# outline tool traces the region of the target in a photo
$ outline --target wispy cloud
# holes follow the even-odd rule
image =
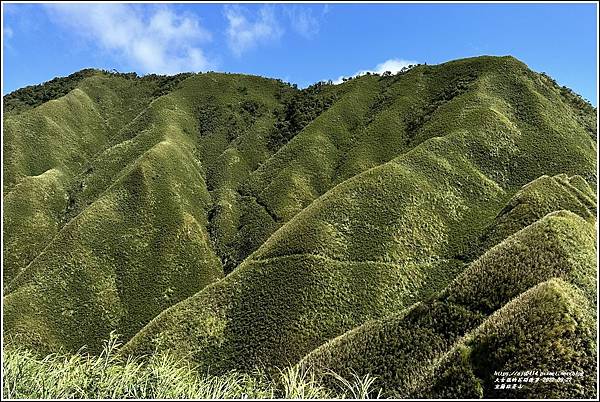
[[[14,33],[11,27],[7,26],[6,25],[3,29],[4,38],[7,39],[9,39],[13,37]]]
[[[283,29],[280,24],[271,6],[262,6],[252,18],[247,10],[237,5],[227,5],[224,9],[224,14],[228,22],[226,34],[229,47],[235,56],[239,57],[245,52],[261,44],[279,39],[283,33]]]
[[[363,75],[369,73],[381,74],[389,70],[393,74],[399,72],[404,68],[410,65],[415,65],[419,62],[410,60],[399,59],[393,58],[395,59],[389,59],[379,64],[372,69],[368,70],[361,70],[349,76],[352,77],[354,77]],[[339,78],[333,81],[334,85],[343,82],[343,78],[347,78],[348,76],[340,76]]]
[[[318,34],[323,19],[329,11],[329,5],[324,5],[320,12],[315,12],[315,10],[305,5],[300,6],[296,5],[285,8],[285,13],[289,19],[292,29],[300,35],[308,39],[314,38]]]
[[[201,26],[196,18],[185,14],[177,13],[167,6],[155,7],[146,12],[140,7],[130,4],[74,4],[59,3],[46,5],[46,9],[54,22],[82,36],[92,44],[97,44],[104,50],[115,53],[124,59],[125,64],[144,73],[154,73],[171,74],[183,71],[201,71],[212,66],[197,43],[211,40],[211,34]]]

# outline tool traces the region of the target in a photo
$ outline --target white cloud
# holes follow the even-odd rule
[[[294,6],[286,8],[285,11],[290,21],[291,26],[294,31],[305,38],[310,39],[317,35],[320,29],[321,21],[326,14],[328,13],[329,9],[328,5],[325,5],[320,13],[314,14],[313,9],[306,6],[305,4],[301,6]]]
[[[9,39],[12,38],[14,34],[13,30],[9,26],[5,26],[3,29],[3,32],[5,39]]]
[[[360,70],[349,77],[355,77],[367,74],[367,72],[373,74],[381,74],[387,71],[389,71],[394,74],[400,71],[404,68],[410,65],[420,64],[416,61],[407,60],[399,59],[389,59],[384,62],[377,65],[374,69],[368,70]],[[333,81],[334,85],[343,82],[343,78],[349,78],[346,76],[340,76],[339,78]]]
[[[270,5],[265,5],[253,11],[248,7],[243,7],[239,5],[224,5],[223,13],[227,21],[226,37],[229,48],[236,57],[240,57],[246,52],[264,44],[278,40],[285,33],[286,28],[308,39],[314,38],[318,33],[323,19],[330,9],[328,5],[323,6],[320,10],[304,5],[285,6],[277,8]]]
[[[245,52],[263,43],[279,39],[284,32],[278,21],[272,8],[268,6],[264,6],[259,9],[258,13],[253,20],[248,18],[248,12],[239,6],[228,6],[224,7],[224,14],[228,21],[227,34],[228,45],[235,56],[239,57]]]
[[[419,63],[416,61],[397,59],[390,59],[386,61],[377,65],[373,71],[370,72],[374,73],[381,74],[386,71],[389,71],[394,74],[400,71],[404,68],[410,65],[415,65]]]
[[[130,4],[107,3],[101,4],[75,4],[57,3],[46,5],[47,9],[54,22],[69,29],[105,50],[119,54],[130,67],[145,73],[171,74],[184,71],[200,71],[210,68],[211,64],[197,44],[211,39],[210,33],[201,27],[197,19],[191,16],[175,12],[165,6],[153,8],[151,12],[144,13],[141,7]]]

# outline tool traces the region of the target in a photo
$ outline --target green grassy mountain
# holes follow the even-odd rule
[[[184,357],[215,374],[309,364],[321,372],[372,374],[390,396],[496,396],[490,372],[520,365],[560,365],[563,370],[588,369],[597,356],[594,338],[596,295],[596,110],[543,74],[535,73],[513,57],[474,57],[433,66],[421,65],[394,75],[364,75],[338,85],[319,83],[302,90],[279,81],[237,74],[207,73],[141,77],[90,70],[14,92],[4,98],[4,301],[4,336],[39,353],[76,351],[84,345],[94,354],[114,330],[127,341],[121,353],[137,355],[163,350]],[[591,396],[596,380],[589,378],[568,388],[540,387],[513,395]],[[495,342],[501,342],[497,358],[480,357]],[[506,324],[507,316],[516,317],[517,327]],[[533,359],[547,349],[544,363]],[[539,318],[542,314],[557,318],[549,323]],[[555,341],[565,346],[554,351]]]
[[[554,280],[565,281],[567,289],[574,288],[583,302],[579,306],[587,317],[595,313],[596,291],[595,228],[577,215],[569,211],[562,210],[551,213],[527,227],[511,235],[476,260],[439,294],[384,319],[371,321],[319,347],[303,359],[302,364],[316,368],[320,371],[333,370],[341,375],[368,372],[378,376],[384,389],[397,390],[390,396],[420,398],[462,397],[494,397],[502,396],[493,387],[493,380],[479,385],[482,375],[471,375],[469,381],[461,377],[443,380],[438,367],[461,342],[477,333],[483,324],[491,334],[493,325],[509,325],[511,313],[503,313],[509,306],[539,284]],[[585,368],[579,361],[560,360],[562,350],[555,350],[550,346],[541,354],[550,360],[542,365],[535,360],[537,352],[522,358],[515,354],[510,356],[514,366],[551,370],[557,363],[550,364],[553,357],[560,361],[561,370],[583,369],[590,374],[595,355],[594,349],[578,350],[579,341],[589,346],[593,343],[592,330],[594,319],[588,319],[583,338],[571,336],[552,340],[552,330],[527,333],[528,327],[524,325],[523,336],[548,336],[547,342],[563,342],[587,360]],[[489,377],[495,371],[506,371],[498,361],[491,359],[479,368]],[[589,391],[594,388],[584,387],[580,394],[565,390],[552,397],[590,397]],[[532,312],[544,320],[548,312],[560,307],[548,302]],[[506,349],[514,351],[530,347],[520,345],[521,338],[507,342]],[[426,385],[435,380],[442,383],[425,393]],[[461,355],[453,356],[450,365],[462,364]],[[527,389],[527,393],[515,397],[535,397],[535,390]],[[493,318],[504,314],[510,316],[502,320]],[[545,324],[554,325],[553,319],[548,318]]]

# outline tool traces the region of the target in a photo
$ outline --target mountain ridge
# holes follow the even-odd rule
[[[5,330],[9,337],[42,352],[78,350],[85,343],[94,353],[115,329],[128,341],[123,353],[151,353],[157,347],[190,357],[196,363],[216,371],[293,365],[324,343],[373,320],[380,320],[444,292],[459,275],[512,234],[545,219],[548,213],[568,209],[590,223],[595,221],[597,179],[595,109],[545,75],[534,73],[516,58],[483,56],[435,65],[419,65],[396,75],[363,75],[336,86],[321,82],[301,91],[279,80],[236,74],[207,73],[141,77],[86,70],[44,86],[20,90],[5,96],[4,145],[4,280]],[[37,105],[36,100],[63,94],[67,94]],[[573,255],[577,259],[588,261],[589,254]]]

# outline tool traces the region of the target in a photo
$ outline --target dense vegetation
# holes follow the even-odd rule
[[[590,374],[579,384],[570,384],[574,389],[554,389],[551,397],[590,397],[596,384],[592,377],[595,353],[591,348],[593,343],[593,307],[590,300],[595,300],[595,228],[574,213],[559,211],[547,215],[542,219],[510,236],[482,256],[458,276],[455,281],[436,297],[416,304],[406,310],[377,321],[372,321],[333,340],[312,352],[303,360],[303,364],[334,370],[341,374],[366,372],[380,377],[378,384],[391,391],[390,397],[498,397],[502,394],[494,390],[493,372],[507,369],[502,359],[488,356],[494,353],[500,354],[500,347],[483,343],[485,361],[467,362],[467,368],[480,371],[468,378],[481,378],[484,384],[458,377],[456,373],[440,374],[436,361],[440,358],[446,359],[449,365],[464,364],[461,356],[447,355],[463,336],[472,337],[485,329],[488,334],[499,335],[501,327],[510,326],[514,313],[510,309],[520,295],[541,283],[538,292],[547,287],[560,298],[562,288],[568,297],[575,291],[578,309],[574,312],[556,302],[538,305],[524,310],[542,325],[557,327],[531,332],[531,323],[523,323],[522,329],[516,326],[509,329],[522,332],[513,338],[497,340],[507,352],[506,360],[510,360],[514,371],[524,367],[539,368],[577,367]],[[533,397],[542,392],[536,386],[511,396],[523,398]],[[561,320],[568,319],[571,314],[576,325],[560,328]],[[525,343],[529,337],[536,339],[537,353],[531,353],[532,346]],[[557,341],[561,343],[561,352],[552,350]],[[567,331],[558,341],[551,336]],[[553,313],[563,317],[556,321],[550,318]],[[557,279],[552,283],[553,278],[560,278],[573,284],[568,285]],[[426,387],[434,382],[438,383],[432,390]],[[546,360],[541,362],[537,360],[541,355]]]
[[[72,74],[67,77],[58,77],[42,84],[29,86],[17,90],[3,97],[3,106],[5,112],[17,111],[17,112],[29,109],[40,105],[43,103],[63,96],[75,88],[80,81],[97,73],[97,70],[91,69],[85,69]]]
[[[282,93],[281,99],[283,104],[281,108],[274,111],[277,120],[274,125],[273,129],[269,136],[269,146],[274,152],[284,145],[318,116],[330,107],[334,102],[336,98],[336,94],[330,86],[320,82],[303,90],[297,91],[291,91],[288,89]]]
[[[161,96],[166,94],[175,89],[178,83],[184,79],[192,75],[191,73],[183,73],[172,76],[150,74],[140,77],[135,73],[126,73],[110,72],[105,70],[89,69],[84,69],[65,77],[58,77],[44,83],[25,87],[17,90],[3,97],[4,112],[21,112],[38,106],[48,101],[56,99],[66,95],[71,91],[76,88],[79,83],[86,78],[98,75],[123,78],[130,80],[138,80],[144,82],[155,82],[158,88],[153,92],[153,96]]]
[[[213,73],[147,76],[87,70],[6,96],[10,111],[4,115],[4,327],[12,373],[27,372],[23,382],[4,383],[4,394],[36,396],[37,377],[73,371],[76,384],[49,391],[61,396],[104,395],[108,389],[122,396],[211,395],[225,383],[234,387],[224,395],[288,396],[276,379],[279,372],[310,373],[310,395],[349,396],[347,378],[364,380],[388,397],[594,397],[596,380],[591,365],[595,360],[596,254],[597,163],[596,110],[584,100],[511,57],[479,57],[435,65],[416,65],[397,74],[363,75],[336,85],[324,81],[302,90],[280,81],[246,75]],[[531,366],[583,371],[588,374],[568,386],[529,387],[519,392],[496,391],[491,372]],[[183,382],[156,388],[155,362],[164,358],[185,363],[183,377]],[[96,372],[106,341],[115,330],[125,343],[109,365],[111,374]],[[123,372],[137,373],[148,382],[134,384]],[[44,362],[32,357],[59,352]],[[74,354],[84,345],[91,356]],[[83,386],[104,383],[102,389]]]

